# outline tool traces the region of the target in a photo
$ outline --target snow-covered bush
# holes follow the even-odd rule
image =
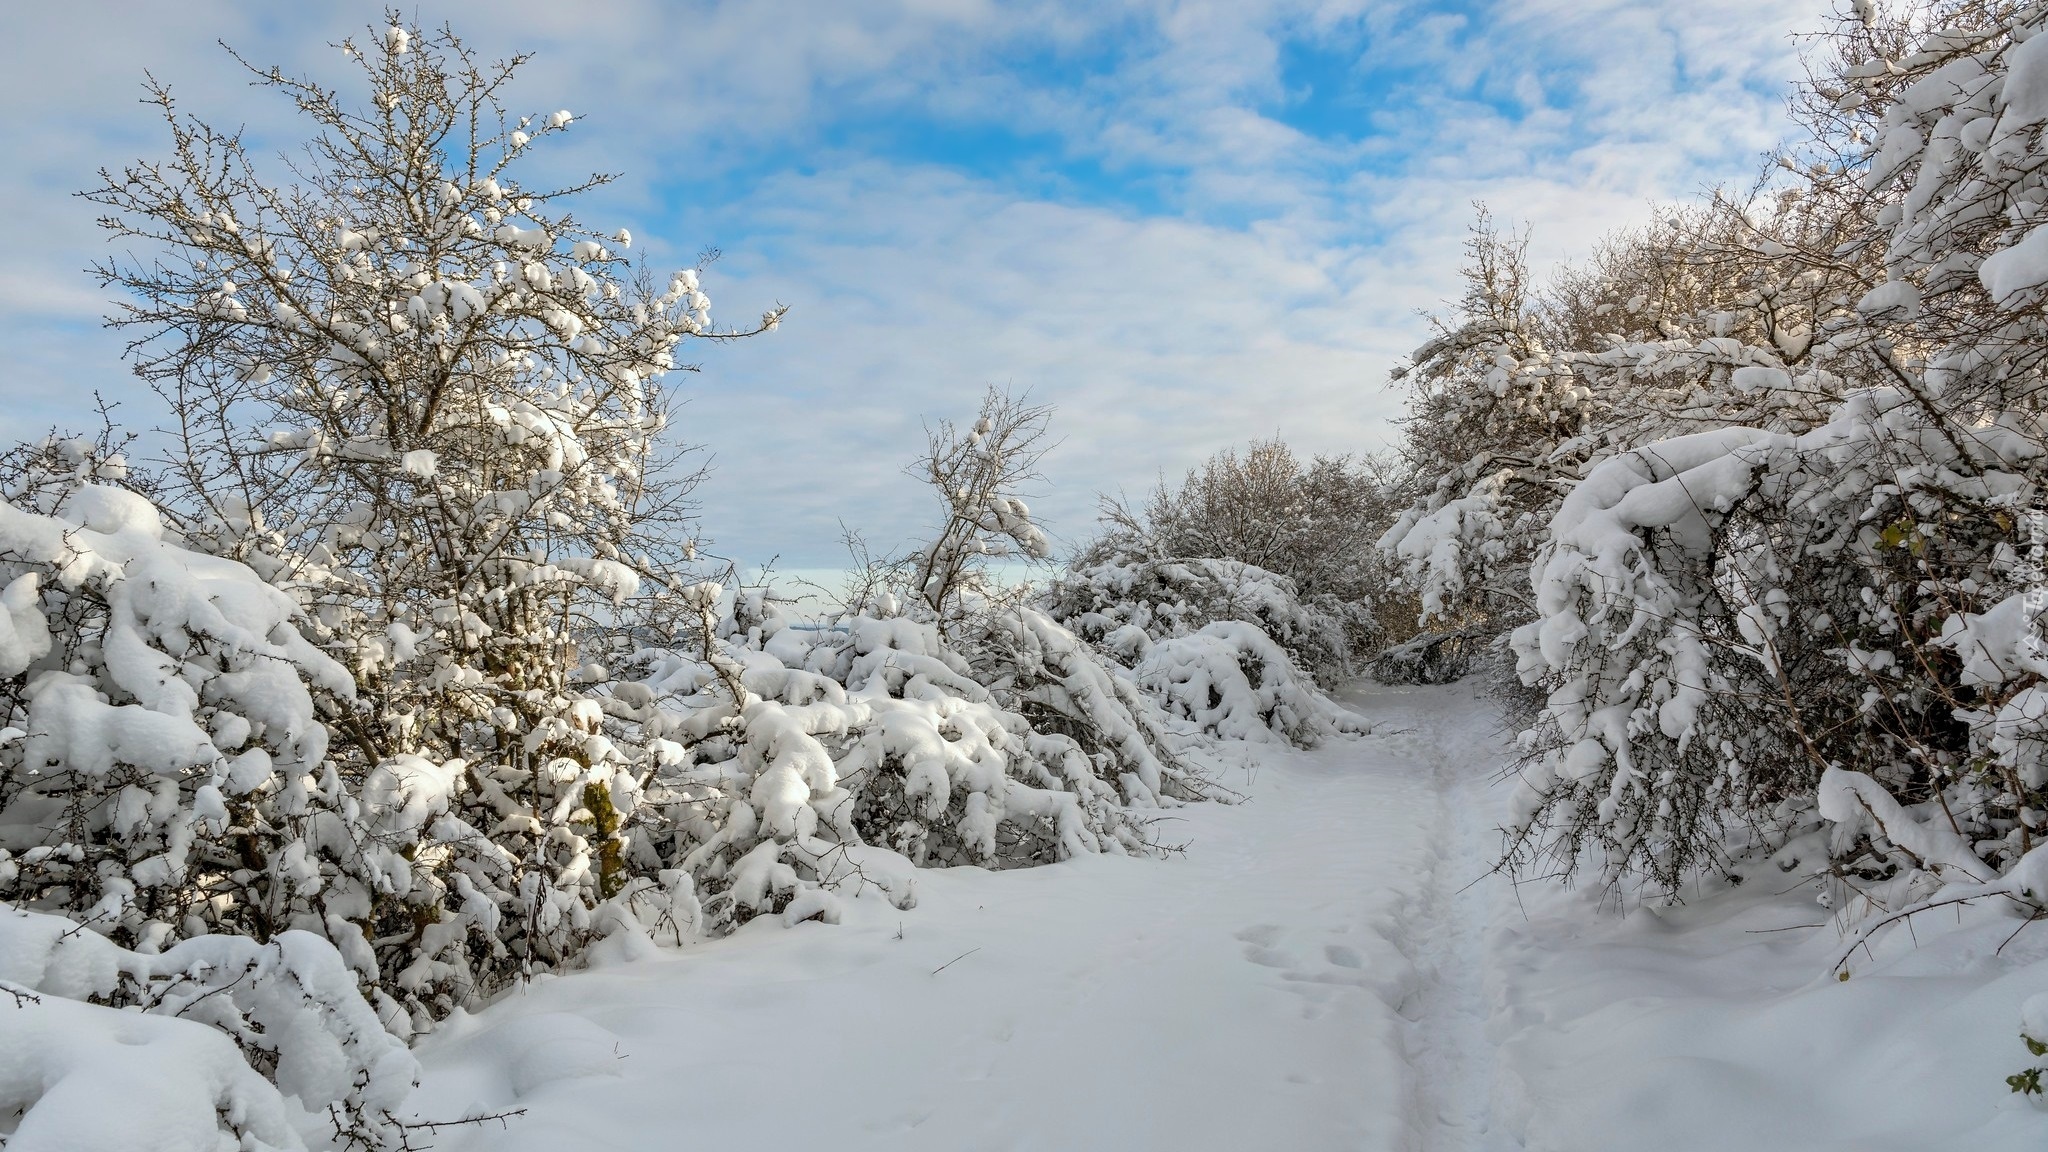
[[[1343,615],[1303,601],[1292,579],[1237,560],[1208,558],[1150,559],[1097,547],[1051,582],[1045,600],[1049,612],[1086,639],[1103,645],[1126,662],[1136,662],[1149,642],[1189,635],[1216,621],[1248,621],[1293,654],[1298,663],[1326,675],[1338,674],[1349,662],[1352,644]]]
[[[308,859],[321,809],[337,802],[339,782],[323,762],[328,736],[307,683],[345,702],[352,687],[345,670],[302,638],[293,625],[298,605],[243,566],[186,548],[146,498],[103,482],[50,483],[47,460],[69,460],[85,476],[121,470],[118,461],[91,461],[81,443],[65,441],[42,449],[31,477],[10,477],[0,512],[0,709],[0,899],[72,917],[101,933],[153,951],[179,938],[221,931],[265,937],[307,918],[321,928],[320,874]]]
[[[1952,442],[1902,390],[1876,390],[1851,397],[1834,421],[1800,437],[1739,427],[1662,442],[1603,463],[1562,502],[1535,583],[1540,620],[1518,629],[1513,639],[1524,677],[1550,686],[1549,707],[1534,740],[1541,757],[1526,773],[1522,830],[1554,833],[1567,860],[1588,842],[1603,848],[1611,880],[1633,868],[1672,888],[1694,867],[1715,865],[1729,824],[1767,830],[1804,809],[1830,764],[1854,764],[1904,789],[1946,788],[1965,763],[1953,661],[1939,652],[1946,619],[2000,581],[1998,512],[2027,481],[2015,471],[2041,459],[2040,449],[2010,430],[1983,426]],[[1992,795],[1978,795],[1962,810],[1985,815]],[[1930,517],[1943,536],[1922,534]]]
[[[1361,731],[1360,722],[1330,703],[1298,661],[1300,652],[1319,653],[1334,662],[1349,650],[1342,621],[1301,603],[1291,579],[1234,560],[1143,560],[1117,555],[1065,571],[1043,596],[1048,614],[1131,672],[1131,681],[1170,715],[1212,736],[1257,742],[1278,738],[1300,745],[1314,745],[1341,731]]]
[[[1134,715],[1155,709],[1184,736],[1313,745],[1342,732],[1363,732],[1363,723],[1332,704],[1316,685],[1350,674],[1361,646],[1379,635],[1376,557],[1364,535],[1383,501],[1384,487],[1368,469],[1343,458],[1319,457],[1305,468],[1278,440],[1255,443],[1243,459],[1227,450],[1190,473],[1179,488],[1160,487],[1141,512],[1121,502],[1104,503],[1105,530],[1038,597],[1049,619],[1097,649],[1112,681],[1129,685]],[[1254,559],[1287,567],[1286,572],[1261,567]]]
[[[698,880],[709,926],[716,928],[774,909],[790,919],[837,917],[835,892],[858,895],[872,890],[906,908],[916,899],[912,866],[947,864],[1010,866],[1057,860],[1081,853],[1148,851],[1141,818],[1129,812],[1170,803],[1156,758],[1127,773],[1108,774],[1069,737],[1041,730],[995,697],[930,621],[857,614],[827,626],[797,626],[770,608],[742,629],[748,606],[739,601],[738,620],[728,613],[715,661],[729,662],[741,693],[736,701],[714,661],[676,651],[642,653],[649,674],[621,690],[667,760],[641,801],[665,814],[680,869]]]
[[[124,1149],[185,1141],[178,1146],[211,1147],[216,1128],[230,1138],[278,1148],[302,1147],[295,1127],[305,1112],[325,1119],[338,1138],[369,1148],[403,1143],[396,1112],[417,1080],[418,1066],[402,1041],[390,1034],[358,990],[357,975],[326,938],[289,930],[264,943],[242,936],[198,935],[152,953],[130,951],[64,917],[0,906],[0,1058],[0,1115],[17,1116],[9,1147]]]
[[[973,664],[1002,700],[1031,721],[1036,729],[1074,743],[1089,761],[1115,774],[1123,794],[1140,807],[1152,807],[1219,795],[1218,791],[1182,753],[1181,743],[1168,731],[1158,702],[1144,694],[1125,669],[1046,614],[1026,604],[986,616],[974,642]]]
[[[1149,813],[1208,794],[1209,788],[1173,751],[1154,706],[1077,638],[1027,606],[985,617],[984,655],[1001,647],[1000,676],[973,666],[929,618],[859,612],[822,625],[793,623],[763,596],[732,597],[702,586],[697,594],[721,604],[711,653],[664,650],[636,654],[645,676],[618,686],[609,708],[640,723],[660,763],[641,795],[640,805],[660,814],[665,844],[652,844],[702,896],[704,926],[714,931],[773,910],[789,921],[817,915],[836,920],[839,896],[875,893],[905,908],[915,901],[914,866],[960,864],[1005,867],[1047,862],[1083,853],[1150,853]]]
[[[331,1111],[335,1131],[369,1145],[395,1141],[394,1111],[412,1086],[413,1063],[362,989],[380,976],[360,923],[376,891],[378,854],[360,820],[370,811],[324,759],[328,736],[315,699],[346,703],[352,686],[346,671],[299,636],[296,603],[241,564],[191,549],[148,499],[121,486],[126,465],[102,444],[60,439],[10,453],[0,474],[0,803],[0,986],[11,991],[0,1115],[19,1115],[11,1146],[135,1148],[140,1124],[172,1132],[221,1130],[275,1147],[298,1147],[280,1091],[307,1112]],[[110,1090],[102,1072],[136,1094],[133,1111],[80,1107],[80,1093]],[[139,1022],[114,1006],[175,1018]]]
[[[1814,328],[1859,266],[1850,253],[1813,261],[1787,259],[1797,249],[1832,251],[1842,236],[1838,220],[1798,195],[1762,194],[1736,201],[1718,195],[1704,206],[1669,210],[1648,227],[1608,238],[1585,269],[1567,269],[1551,286],[1532,287],[1524,259],[1527,237],[1502,236],[1483,211],[1466,246],[1465,295],[1395,378],[1413,389],[1402,449],[1412,500],[1378,540],[1380,549],[1421,601],[1421,642],[1384,655],[1382,676],[1460,672],[1468,654],[1532,618],[1527,575],[1561,501],[1599,461],[1670,436],[1737,423],[1801,432],[1824,418],[1826,402],[1842,394],[1838,378],[1797,369],[1833,350],[1815,351]]]
[[[1170,714],[1193,723],[1201,730],[1222,738],[1256,742],[1282,740],[1301,746],[1313,746],[1342,733],[1367,732],[1366,724],[1333,704],[1297,671],[1288,654],[1257,626],[1243,621],[1225,620],[1211,623],[1194,633],[1171,637],[1150,645],[1134,669],[1137,686],[1156,697]]]
[[[1296,660],[1329,683],[1355,672],[1359,656],[1383,641],[1389,618],[1407,615],[1387,594],[1387,574],[1372,543],[1388,516],[1391,487],[1383,459],[1318,456],[1303,463],[1278,439],[1252,443],[1243,455],[1226,449],[1190,471],[1176,487],[1162,483],[1141,507],[1106,498],[1102,508],[1103,534],[1080,552],[1051,604],[1062,620],[1107,610],[1148,617],[1132,621],[1155,637],[1184,634],[1217,619],[1253,619],[1294,653]]]
[[[1830,244],[1759,246],[1789,291],[1805,291],[1816,268],[1836,277],[1798,340],[1729,341],[1710,350],[1730,390],[1809,406],[1817,419],[1736,419],[1721,428],[1638,445],[1599,460],[1557,505],[1534,574],[1537,618],[1513,637],[1524,676],[1549,688],[1547,718],[1534,734],[1517,834],[1526,850],[1544,842],[1570,869],[1589,845],[1602,849],[1608,879],[1639,871],[1664,889],[1759,837],[1773,843],[1821,820],[1828,831],[1821,862],[1860,938],[1938,901],[1997,897],[2034,916],[2048,894],[2040,677],[2041,560],[2034,550],[2048,449],[2037,398],[2047,334],[2038,307],[2048,267],[2037,255],[2035,210],[2047,195],[2040,128],[2048,119],[2048,43],[2038,11],[2005,6],[1929,6],[1892,19],[1867,10],[1837,34],[1839,57],[1806,92],[1811,162],[1795,163],[1797,200],[1833,222],[1807,233]],[[1773,297],[1759,291],[1744,307],[1765,310]]]

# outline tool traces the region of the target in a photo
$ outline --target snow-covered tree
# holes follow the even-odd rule
[[[2048,266],[2037,243],[2048,100],[2048,41],[2039,12],[2016,5],[1934,4],[1889,17],[1865,8],[1838,31],[1802,98],[1811,141],[1787,155],[1790,203],[1813,205],[1818,220],[1758,266],[1806,298],[1805,332],[1716,350],[1736,393],[1802,398],[1816,419],[1731,418],[1720,428],[1635,444],[1594,464],[1553,515],[1534,575],[1537,618],[1513,637],[1524,677],[1550,690],[1545,720],[1533,733],[1517,834],[1524,849],[1549,848],[1568,870],[1597,847],[1608,880],[1639,872],[1667,890],[1734,850],[1824,826],[1825,848],[1806,854],[1866,935],[1937,900],[2000,896],[2037,915],[2048,892],[2048,856],[2037,850],[2048,802],[2040,760],[2039,554],[2031,548],[2048,451],[2039,403]]]
[[[386,801],[372,835],[404,854],[406,880],[373,886],[352,913],[416,1015],[434,1016],[519,973],[565,960],[599,927],[593,909],[651,875],[628,851],[637,788],[654,763],[605,709],[606,661],[643,614],[674,619],[692,545],[682,514],[688,479],[664,468],[665,376],[686,339],[740,335],[713,330],[696,268],[659,280],[625,264],[628,232],[591,230],[569,213],[570,202],[608,177],[559,188],[528,184],[529,155],[575,125],[569,111],[517,116],[505,109],[520,58],[485,64],[454,33],[409,26],[394,14],[388,28],[340,46],[369,89],[362,105],[317,82],[251,66],[255,86],[291,101],[313,130],[303,152],[268,170],[237,135],[178,112],[166,88],[150,88],[171,141],[170,158],[110,172],[92,193],[108,232],[149,254],[99,269],[127,298],[114,322],[132,332],[131,358],[176,412],[179,448],[164,490],[194,542],[250,565],[303,606],[309,638],[346,671],[351,690],[321,696],[333,764],[345,786]],[[325,874],[346,866],[325,856],[307,866]]]
[[[1501,636],[1536,613],[1527,595],[1527,574],[1561,501],[1600,460],[1673,435],[1739,422],[1801,432],[1819,422],[1843,388],[1837,375],[1797,373],[1813,357],[1814,333],[1822,317],[1847,311],[1870,272],[1848,253],[1831,254],[1845,236],[1840,219],[1796,187],[1761,188],[1738,197],[1722,190],[1702,205],[1668,210],[1647,226],[1608,237],[1584,267],[1566,268],[1548,285],[1533,285],[1525,261],[1526,237],[1501,235],[1483,209],[1466,247],[1465,296],[1397,376],[1413,389],[1402,451],[1415,498],[1379,542],[1421,598],[1425,634],[1380,661],[1387,668],[1431,665],[1436,646]]]
[[[912,469],[939,497],[946,512],[932,539],[910,561],[910,586],[936,620],[948,624],[966,610],[962,600],[985,599],[992,591],[986,569],[989,560],[1016,559],[1041,562],[1050,556],[1050,545],[1017,490],[1037,478],[1036,467],[1043,453],[1051,410],[991,388],[985,395],[976,422],[964,432],[946,420],[928,432],[928,450]]]

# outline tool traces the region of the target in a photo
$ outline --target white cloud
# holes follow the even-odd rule
[[[1718,180],[1741,179],[1783,130],[1781,82],[1797,72],[1789,30],[1818,24],[1818,3],[1522,0],[1459,12],[1390,1],[1043,3],[913,0],[894,3],[557,5],[518,1],[422,9],[423,20],[449,19],[487,54],[537,49],[522,91],[537,108],[572,107],[581,117],[553,171],[625,170],[584,215],[631,226],[661,260],[685,260],[706,242],[728,252],[707,283],[725,318],[739,322],[777,299],[796,306],[784,331],[736,346],[701,350],[707,374],[680,378],[682,438],[714,447],[720,468],[705,490],[707,531],[747,557],[830,563],[841,516],[888,545],[922,522],[921,495],[898,467],[921,444],[920,418],[964,411],[988,382],[1026,388],[1061,408],[1047,510],[1066,534],[1085,533],[1095,490],[1143,486],[1226,445],[1276,431],[1310,451],[1362,450],[1385,442],[1399,399],[1382,386],[1386,371],[1423,333],[1415,312],[1448,297],[1471,200],[1534,227],[1541,261],[1584,251],[1594,236]],[[379,17],[373,5],[298,12],[218,1],[172,6],[45,5],[19,16],[0,76],[0,99],[35,112],[0,123],[0,193],[12,206],[16,240],[0,268],[0,336],[12,350],[0,433],[20,436],[87,407],[80,398],[96,383],[129,395],[116,338],[87,329],[99,294],[76,269],[101,253],[87,206],[67,196],[98,168],[161,147],[134,95],[147,66],[214,120],[248,119],[253,138],[285,141],[285,112],[223,67],[216,35],[260,60],[340,76],[327,42]],[[943,157],[870,155],[835,140],[863,116],[1049,140],[1043,163],[1091,162],[1107,172],[1048,202],[1036,184],[947,168]],[[1354,45],[1362,67],[1385,76],[1354,134],[1320,139],[1268,116],[1285,98],[1284,48],[1300,38]],[[1147,196],[1117,197],[1113,179],[1143,180]]]

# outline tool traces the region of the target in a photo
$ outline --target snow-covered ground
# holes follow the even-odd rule
[[[631,959],[532,986],[476,1016],[457,1018],[425,1045],[424,1115],[525,1109],[501,1126],[439,1132],[441,1149],[622,1149],[732,1145],[765,1149],[1399,1149],[1426,1152],[1838,1149],[2036,1149],[2048,1144],[2048,1115],[2008,1095],[2001,1078],[2026,1062],[2014,1032],[2018,1001],[2048,985],[2048,925],[2025,932],[1994,957],[2010,919],[1882,943],[1845,984],[1826,974],[1839,940],[1831,928],[1770,931],[1824,920],[1809,891],[1776,874],[1663,914],[1601,915],[1579,894],[1484,881],[1502,790],[1487,787],[1506,745],[1487,707],[1463,686],[1368,690],[1347,698],[1380,732],[1304,753],[1268,749],[1236,780],[1248,803],[1182,808],[1169,838],[1186,844],[1184,857],[1151,861],[1097,857],[1000,875],[964,868],[922,874],[919,907],[901,914],[880,901],[851,901],[842,925],[755,923],[728,940]]]

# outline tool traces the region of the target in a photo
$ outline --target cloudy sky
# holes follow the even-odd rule
[[[1460,243],[1475,200],[1532,231],[1541,264],[1582,254],[1599,234],[1719,181],[1744,179],[1785,130],[1783,105],[1801,42],[1826,16],[1815,0],[1522,0],[1416,3],[1399,0],[899,0],[545,3],[499,0],[408,6],[423,23],[447,22],[488,54],[536,53],[514,94],[534,112],[570,107],[580,118],[548,164],[622,174],[578,211],[591,224],[629,226],[656,265],[688,265],[706,247],[724,253],[705,281],[717,316],[741,324],[776,302],[792,307],[780,332],[694,353],[703,373],[670,379],[688,397],[677,434],[713,450],[715,472],[702,490],[704,528],[726,555],[802,567],[834,565],[842,520],[885,548],[913,535],[926,518],[925,497],[902,472],[930,416],[969,415],[987,384],[1011,387],[1058,408],[1039,510],[1061,540],[1088,534],[1097,491],[1142,490],[1223,447],[1277,433],[1304,451],[1360,452],[1386,445],[1402,404],[1385,375],[1426,333],[1418,313],[1452,296]],[[14,224],[0,258],[0,437],[84,425],[97,390],[133,425],[159,424],[164,412],[126,373],[119,340],[99,327],[107,296],[82,269],[106,251],[78,191],[99,167],[160,154],[164,137],[137,99],[145,70],[173,85],[185,109],[279,149],[296,139],[290,110],[234,73],[220,47],[338,83],[350,73],[331,43],[379,19],[376,5],[71,0],[10,6],[0,18],[0,190]]]

